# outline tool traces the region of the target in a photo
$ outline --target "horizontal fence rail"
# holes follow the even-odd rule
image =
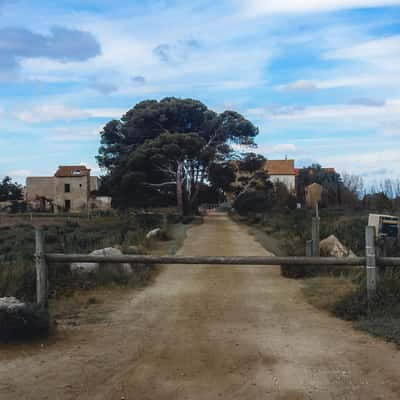
[[[324,257],[289,257],[235,256],[162,256],[136,255],[102,256],[79,254],[46,254],[46,261],[58,263],[69,262],[112,263],[130,263],[153,264],[195,264],[218,265],[256,265],[263,266],[286,265],[319,265],[323,266],[327,265],[338,266],[365,266],[366,262],[366,257],[352,257],[346,258]],[[400,266],[400,258],[377,258],[377,264],[383,266]]]
[[[377,257],[375,246],[375,227],[367,226],[365,231],[366,237],[366,246],[365,257],[339,257],[299,256],[288,257],[254,256],[169,256],[143,255],[131,255],[101,256],[85,254],[57,254],[45,252],[45,239],[41,227],[36,227],[36,247],[35,258],[37,282],[37,303],[43,307],[48,307],[48,264],[53,263],[71,263],[75,262],[86,263],[100,263],[115,264],[126,263],[139,264],[202,265],[261,266],[266,267],[283,265],[288,266],[302,265],[307,266],[356,267],[364,267],[366,272],[367,291],[369,301],[376,293],[377,285],[383,276],[384,267],[400,267],[400,257]],[[166,224],[166,217],[163,222]]]

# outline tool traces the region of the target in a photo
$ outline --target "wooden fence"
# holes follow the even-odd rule
[[[48,304],[48,264],[53,263],[68,263],[77,262],[151,264],[204,265],[229,265],[233,266],[254,265],[266,267],[277,265],[293,266],[297,265],[312,266],[366,267],[368,297],[371,298],[375,295],[381,269],[388,266],[393,267],[400,267],[400,258],[386,257],[376,257],[375,244],[375,228],[368,226],[366,230],[366,257],[351,257],[345,258],[309,256],[293,257],[269,257],[251,256],[247,257],[239,256],[228,257],[224,256],[160,256],[138,255],[99,256],[83,254],[45,254],[45,239],[41,227],[36,228],[36,251],[35,255],[37,282],[37,302],[45,308]]]

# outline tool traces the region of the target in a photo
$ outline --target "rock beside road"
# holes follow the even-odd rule
[[[320,248],[321,256],[334,257],[340,257],[338,258],[347,257],[353,257],[356,255],[352,251],[342,244],[335,235],[331,235],[320,242]]]
[[[48,311],[35,304],[28,304],[21,301],[14,297],[4,297],[0,299],[0,341],[7,342],[21,340],[27,340],[39,337],[43,337],[48,335],[50,326],[50,320]]]
[[[76,263],[71,263],[71,270],[74,272],[86,274],[89,273],[95,273],[99,271],[100,267],[100,263],[82,262],[78,262]],[[90,253],[90,255],[99,256],[119,256],[124,254],[119,249],[111,247],[95,250]],[[120,264],[110,263],[111,264],[105,263],[107,264],[101,264],[106,268],[117,268],[117,272],[129,275],[132,273],[132,266],[128,263],[118,263]]]
[[[0,310],[9,310],[18,308],[26,306],[27,305],[23,302],[14,297],[2,297],[4,298],[0,298]]]
[[[145,239],[146,237],[146,240],[156,239],[156,238],[160,237],[162,233],[162,229],[160,228],[155,228],[147,233]]]

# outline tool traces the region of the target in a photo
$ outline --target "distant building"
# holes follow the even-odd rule
[[[84,166],[60,166],[53,177],[28,177],[26,180],[26,200],[30,207],[35,210],[61,212],[80,212],[97,209],[111,209],[111,198],[104,196],[98,197],[94,194],[99,188],[99,178],[90,174],[90,170]]]
[[[294,167],[294,159],[285,159],[283,160],[267,160],[265,164],[265,168],[269,176],[272,183],[280,182],[286,186],[289,192],[294,194],[296,190],[296,171]]]

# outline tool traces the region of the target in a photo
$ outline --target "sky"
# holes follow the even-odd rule
[[[105,0],[0,0],[0,176],[8,175],[23,184],[26,176],[52,175],[60,164],[85,164],[101,175],[94,159],[99,147],[101,127],[111,119],[118,119],[139,101],[170,96],[199,99],[218,113],[230,108],[241,113],[259,127],[258,151],[270,159],[294,158],[298,167],[317,162],[323,166],[363,176],[367,183],[400,176],[400,0],[190,0],[109,1]]]

